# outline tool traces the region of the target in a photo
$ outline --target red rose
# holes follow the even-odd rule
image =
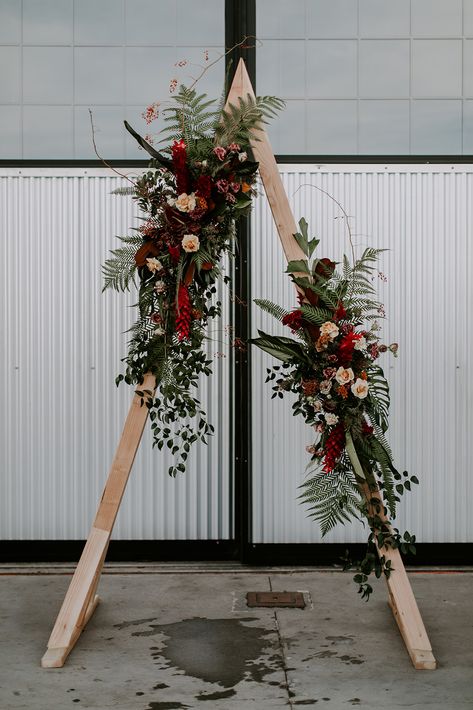
[[[346,317],[347,313],[345,308],[344,307],[343,302],[339,301],[337,308],[334,313],[334,321],[337,322],[344,319]]]
[[[206,175],[200,175],[196,181],[195,190],[198,195],[204,198],[209,198],[211,194],[212,182],[210,176]]]
[[[346,365],[352,361],[353,355],[354,350],[356,342],[363,337],[363,333],[357,333],[352,330],[342,337],[338,351],[338,360],[341,364]]]
[[[283,325],[287,325],[291,328],[292,332],[296,332],[298,330],[302,327],[303,316],[301,310],[295,310],[283,317],[282,321]]]
[[[315,275],[322,276],[325,280],[329,279],[332,275],[335,269],[335,262],[334,262],[327,258],[322,258],[317,264],[315,271]]]
[[[180,256],[181,250],[180,246],[170,246],[169,244],[168,249],[169,253],[172,260],[174,264],[177,264],[179,260]]]

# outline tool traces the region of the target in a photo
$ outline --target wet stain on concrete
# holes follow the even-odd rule
[[[328,650],[324,651],[314,654],[313,658],[329,658],[335,656],[337,656],[337,652]]]
[[[119,624],[115,624],[114,627],[120,630],[133,626],[138,626],[146,623],[150,623],[156,620],[156,616],[151,618],[140,619],[128,621],[124,621]]]
[[[354,657],[346,655],[342,655],[344,656],[339,656],[340,660],[341,660],[345,663],[350,664],[362,664],[366,661],[360,659],[359,657]]]
[[[166,683],[159,683],[153,687],[154,690],[165,689],[169,687]]]
[[[203,694],[196,695],[196,699],[202,701],[211,701],[223,699],[231,697],[236,695],[236,691],[232,688],[231,689],[218,692]]]
[[[297,706],[305,705],[309,705],[317,703],[319,701],[316,699],[305,699],[303,700],[294,701],[293,704],[294,705],[299,705]]]
[[[348,636],[327,636],[326,639],[327,640],[332,642],[332,644],[343,645],[352,645],[354,642],[354,637]]]
[[[266,674],[282,669],[282,661],[279,653],[261,658],[270,648],[271,652],[278,642],[272,631],[265,628],[245,625],[249,621],[259,621],[255,618],[237,619],[212,619],[196,617],[169,624],[153,624],[146,620],[140,623],[150,623],[151,629],[144,631],[135,631],[131,635],[146,637],[162,634],[166,637],[161,648],[152,646],[152,655],[158,663],[164,659],[173,667],[190,676],[199,678],[210,683],[217,683],[226,688],[231,688],[246,679],[261,682]],[[273,634],[274,640],[267,639],[269,634]],[[134,622],[124,622],[130,627]],[[228,663],[228,658],[232,658],[232,663]]]

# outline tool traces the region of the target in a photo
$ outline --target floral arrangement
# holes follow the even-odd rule
[[[397,356],[398,344],[385,345],[381,342],[379,321],[384,315],[383,305],[377,301],[373,282],[380,250],[369,248],[351,265],[348,257],[344,256],[341,273],[330,259],[312,257],[320,240],[309,239],[307,222],[303,219],[299,223],[300,232],[294,235],[306,258],[288,263],[288,271],[298,290],[299,307],[289,312],[266,300],[255,301],[259,306],[280,320],[295,337],[269,335],[261,331],[253,343],[282,362],[268,370],[267,381],[273,381],[273,397],[283,397],[285,392],[294,392],[293,414],[301,416],[315,430],[316,440],[306,448],[311,457],[309,468],[310,476],[303,485],[302,499],[310,505],[309,512],[320,523],[323,536],[337,524],[356,518],[367,520],[370,530],[367,553],[354,578],[363,597],[368,598],[373,589],[367,582],[370,573],[390,575],[390,563],[377,554],[376,547],[391,546],[415,553],[415,537],[406,532],[403,536],[389,522],[396,516],[396,505],[401,495],[419,480],[394,468],[392,453],[385,435],[388,427],[389,387],[377,358],[388,350]],[[352,566],[351,560],[346,560],[346,567]]]
[[[125,123],[126,128],[151,156],[149,168],[134,184],[131,191],[142,212],[141,224],[131,236],[121,237],[122,244],[103,265],[104,287],[124,291],[138,283],[138,317],[131,330],[125,373],[117,376],[117,383],[140,384],[148,371],[156,376],[157,392],[137,390],[149,410],[154,444],[161,450],[165,444],[176,458],[168,473],[172,475],[184,470],[191,445],[200,438],[203,442],[214,430],[194,393],[200,374],[211,374],[211,363],[202,348],[208,321],[221,313],[221,304],[215,297],[217,280],[221,275],[220,262],[225,253],[232,253],[235,247],[235,220],[249,212],[255,192],[255,176],[258,164],[250,159],[249,135],[282,107],[283,102],[273,97],[240,98],[238,104],[225,108],[224,99],[218,104],[191,88],[180,86],[169,107],[163,110],[165,127],[160,133],[165,146],[160,152]],[[145,114],[150,123],[158,114],[154,104]]]

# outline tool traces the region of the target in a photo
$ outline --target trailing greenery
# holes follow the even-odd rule
[[[282,398],[288,391],[294,395],[293,416],[303,416],[306,423],[315,429],[315,443],[306,448],[311,456],[307,477],[301,488],[300,498],[307,506],[308,514],[318,522],[323,535],[352,519],[365,520],[370,530],[366,555],[358,565],[355,581],[363,598],[369,598],[372,588],[368,581],[369,573],[390,575],[391,568],[382,551],[387,546],[413,549],[415,538],[406,532],[403,537],[392,524],[401,494],[419,481],[405,472],[401,475],[394,466],[392,452],[386,438],[390,400],[389,387],[383,371],[377,361],[380,354],[389,350],[396,355],[398,344],[384,345],[380,339],[378,321],[384,317],[384,308],[378,300],[375,285],[378,272],[377,261],[383,250],[367,248],[352,265],[345,255],[339,272],[334,261],[313,256],[320,240],[309,237],[307,222],[303,218],[294,237],[305,257],[289,262],[287,271],[298,290],[299,307],[290,312],[266,299],[256,303],[291,329],[293,337],[276,336],[260,331],[252,343],[281,362],[268,370],[267,381],[272,382],[273,398]]]

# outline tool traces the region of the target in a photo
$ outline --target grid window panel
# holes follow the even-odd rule
[[[124,41],[125,25],[124,0],[80,0],[74,0],[74,40],[76,45],[90,45],[94,46],[111,45],[122,45]]]
[[[0,107],[0,154],[3,159],[14,159],[21,151],[21,107],[18,105],[5,105]]]
[[[311,0],[308,4],[308,30],[310,38],[334,38],[351,37],[357,33],[357,3],[352,0]],[[257,26],[257,34],[259,30]]]
[[[158,0],[126,0],[126,41],[128,45],[142,46],[165,45],[173,45],[177,43],[176,26],[177,9],[175,0]]]
[[[95,104],[124,104],[124,50],[120,47],[75,47],[74,52],[74,71],[75,103],[84,105]]]
[[[307,44],[307,92],[309,98],[341,98],[356,97],[357,91],[357,56],[358,46],[356,41],[350,40],[310,40]]]
[[[411,0],[411,12],[412,34],[417,37],[448,37],[461,35],[462,31],[462,0]]]
[[[410,0],[359,0],[359,29],[361,37],[377,38],[408,36],[410,31]]]
[[[408,100],[362,100],[359,104],[359,153],[364,154],[408,154],[410,146],[410,104]]]
[[[458,154],[462,152],[462,102],[457,100],[420,100],[412,102],[411,110],[411,149],[414,154]]]
[[[166,102],[170,98],[169,89],[171,80],[188,85],[198,78],[197,89],[219,100],[224,86],[224,1],[218,0],[112,0],[0,0],[0,145],[4,147],[2,157],[10,159],[85,159],[95,157],[90,139],[88,108],[93,108],[97,125],[97,140],[102,143],[104,154],[111,158],[148,157],[136,149],[130,136],[124,133],[123,120],[139,106],[136,129],[143,133],[149,132],[141,116],[146,106],[156,101]],[[13,115],[16,119],[14,132],[6,123]],[[303,99],[306,86],[300,85],[299,90]],[[216,66],[209,66],[218,59]]]
[[[300,39],[306,36],[307,23],[306,21],[307,13],[306,0],[292,0],[289,2],[286,0],[257,0],[256,5],[256,17],[257,27],[261,27],[262,32],[258,32],[258,38],[262,40],[268,38],[291,39]]]
[[[68,47],[42,46],[38,47],[23,47],[23,99],[25,104],[72,104],[73,90],[73,67],[72,48]]]
[[[71,45],[73,32],[73,0],[29,0],[23,0],[23,43],[29,45]]]
[[[23,145],[23,154],[26,159],[42,159],[50,157],[67,159],[73,152],[73,122],[72,107],[66,106],[31,106],[23,107],[23,122],[24,126]]]
[[[306,140],[297,139],[297,144],[305,143],[305,154],[321,149],[321,155],[331,155],[330,146],[335,145],[333,154],[340,154],[342,144],[349,154],[388,155],[427,153],[429,145],[432,154],[468,153],[470,142],[467,137],[470,106],[466,100],[473,98],[473,0],[306,0],[305,4],[299,2],[293,14],[285,12],[283,28],[277,16],[280,1],[257,0],[257,35],[264,45],[257,50],[257,90],[276,93],[283,98],[306,102]],[[292,141],[284,135],[284,130],[291,130],[291,124],[278,118],[282,126],[270,128],[280,147]],[[284,38],[297,38],[299,45],[286,62]],[[345,118],[339,116],[331,100],[338,100],[350,107]],[[305,94],[300,94],[304,70],[301,45],[305,45]],[[300,72],[291,68],[297,57],[301,63]],[[318,137],[309,132],[311,124],[317,127]],[[347,134],[343,134],[344,122]]]
[[[0,0],[0,44],[19,44],[21,41],[21,0]]]
[[[438,98],[462,96],[462,40],[424,39],[426,40],[414,40],[412,48],[412,96],[421,98],[426,97]]]
[[[327,101],[307,101],[307,148],[309,153],[341,155],[358,153],[357,142],[357,101],[329,100]]]
[[[410,44],[408,40],[361,40],[359,47],[359,96],[365,98],[392,98],[409,97],[410,89]]]
[[[15,103],[19,103],[21,94],[20,58],[20,48],[12,46],[0,46],[0,67],[8,67],[8,70],[0,71],[0,91],[1,103],[6,104]]]

